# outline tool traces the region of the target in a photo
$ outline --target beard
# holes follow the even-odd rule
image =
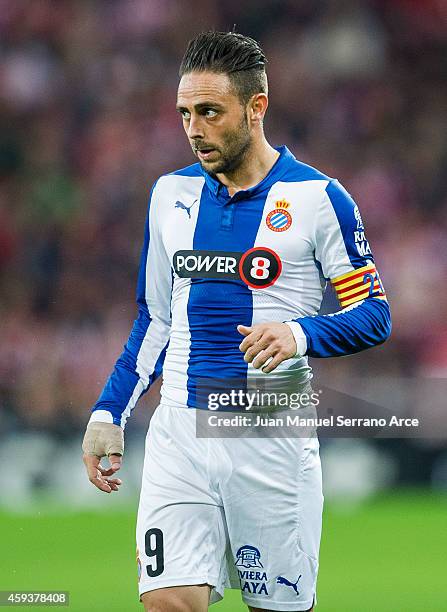
[[[198,159],[204,171],[214,177],[218,174],[231,174],[239,168],[243,161],[251,145],[252,141],[246,116],[244,115],[240,123],[236,129],[224,133],[222,144],[218,147],[213,145],[212,148],[219,152],[218,160],[209,162]],[[200,143],[193,144],[193,151],[197,156],[197,148],[206,148]]]

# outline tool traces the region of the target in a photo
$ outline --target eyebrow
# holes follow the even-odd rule
[[[218,103],[209,101],[205,101],[195,105],[194,109],[198,111],[202,110],[205,108],[214,108],[221,109],[224,107]],[[176,108],[177,111],[186,111],[190,110],[188,108],[181,105],[177,105]]]

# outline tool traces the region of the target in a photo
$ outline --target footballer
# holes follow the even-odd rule
[[[203,380],[240,380],[242,388],[252,379],[272,380],[297,391],[309,388],[312,373],[307,357],[326,358],[352,354],[383,343],[391,333],[390,311],[356,203],[338,181],[297,160],[286,146],[273,147],[265,138],[263,124],[268,105],[266,58],[258,42],[235,32],[205,32],[189,42],[181,64],[176,107],[197,163],[161,176],[151,188],[137,287],[138,314],[125,348],[92,411],[83,442],[84,460],[91,483],[107,494],[118,490],[121,482],[117,476],[124,450],[124,426],[139,398],[162,372],[161,402],[151,420],[147,437],[136,533],[139,571],[139,595],[146,611],[201,612],[223,597],[225,587],[239,588],[249,610],[310,611],[315,607],[323,498],[318,437],[197,437],[196,416],[207,407],[200,400]],[[335,288],[341,309],[330,315],[318,315],[327,281]],[[102,467],[99,459],[108,456],[111,467]]]

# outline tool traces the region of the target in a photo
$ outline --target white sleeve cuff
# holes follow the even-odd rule
[[[298,322],[294,321],[284,321],[290,328],[292,332],[296,342],[297,350],[295,357],[299,357],[304,356],[307,350],[307,339],[303,330],[301,326]]]
[[[113,417],[111,413],[109,411],[105,410],[96,410],[91,413],[91,415],[89,421],[89,423],[96,422],[109,423],[113,424]]]

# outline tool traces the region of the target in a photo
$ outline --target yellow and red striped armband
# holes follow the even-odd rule
[[[342,275],[330,281],[335,290],[341,307],[344,308],[358,301],[365,299],[369,297],[373,297],[386,300],[385,292],[374,263],[372,263]]]

